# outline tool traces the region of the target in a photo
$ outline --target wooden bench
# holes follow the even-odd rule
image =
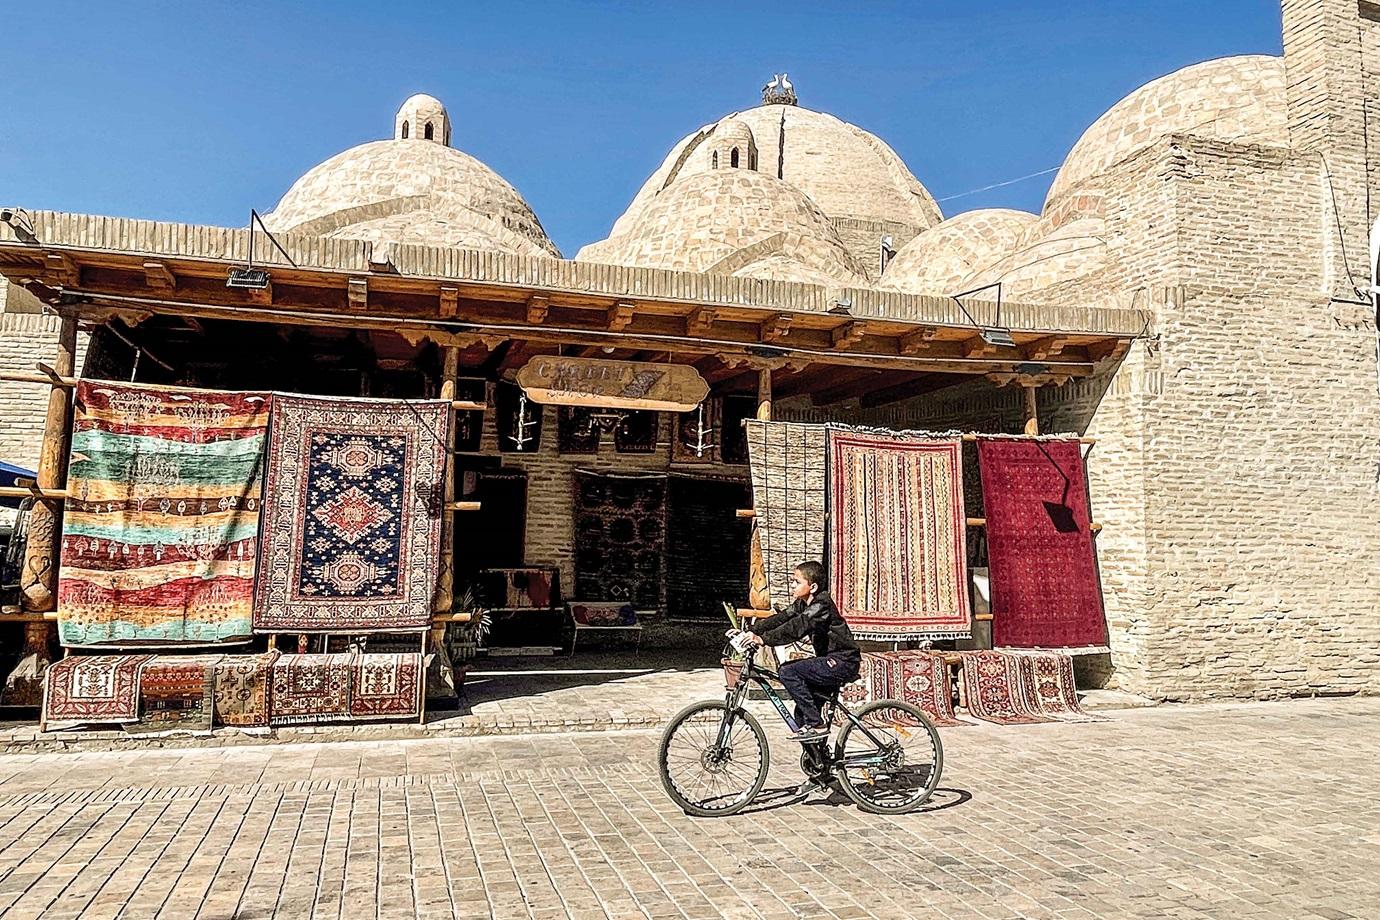
[[[636,648],[640,653],[640,641],[643,627],[637,621],[637,614],[632,605],[624,602],[582,601],[572,600],[567,604],[574,630],[571,642],[570,656],[574,654],[580,634],[585,632],[618,633],[635,636]]]

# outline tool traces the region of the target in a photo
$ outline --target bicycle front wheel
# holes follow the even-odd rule
[[[845,793],[861,808],[875,813],[898,814],[916,809],[931,797],[939,781],[943,765],[943,752],[938,732],[923,711],[913,705],[895,700],[880,700],[865,706],[854,714],[863,727],[851,721],[844,727],[837,742],[835,769]]]
[[[766,736],[758,720],[743,708],[730,709],[724,702],[708,701],[690,705],[672,719],[661,739],[658,762],[661,781],[668,795],[688,814],[701,817],[732,815],[746,807],[759,793],[767,778],[770,756]]]

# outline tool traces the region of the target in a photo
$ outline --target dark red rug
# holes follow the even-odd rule
[[[990,570],[993,646],[1012,648],[1081,648],[1107,645],[1107,633],[1099,575],[1090,524],[1089,499],[1080,444],[1076,439],[1027,440],[983,438],[978,443]]]

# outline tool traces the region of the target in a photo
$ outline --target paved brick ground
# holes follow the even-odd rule
[[[1380,699],[1144,709],[1115,714],[1109,722],[1017,727],[977,726],[945,730],[948,765],[935,806],[922,814],[882,819],[820,797],[732,819],[689,820],[666,800],[653,774],[654,731],[0,757],[0,912],[6,917],[689,917],[1091,917],[1372,918],[1380,911],[1380,799],[1375,783],[1380,744]],[[795,783],[793,751],[782,741],[771,786]]]

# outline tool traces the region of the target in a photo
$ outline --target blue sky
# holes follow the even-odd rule
[[[859,124],[889,142],[936,197],[942,198],[1058,165],[1085,127],[1120,98],[1149,79],[1202,59],[1241,53],[1280,53],[1280,6],[1271,0],[990,0],[986,2],[567,2],[471,3],[353,2],[75,2],[7,3],[4,16],[6,66],[0,73],[0,202],[40,208],[233,226],[245,226],[250,206],[266,211],[304,170],[351,145],[390,135],[396,107],[412,92],[429,92],[445,101],[454,122],[454,144],[489,164],[520,189],[566,256],[603,235],[678,138],[728,112],[753,106],[771,73],[788,70],[803,104]],[[1052,176],[941,202],[946,214],[995,205],[1038,210]]]

